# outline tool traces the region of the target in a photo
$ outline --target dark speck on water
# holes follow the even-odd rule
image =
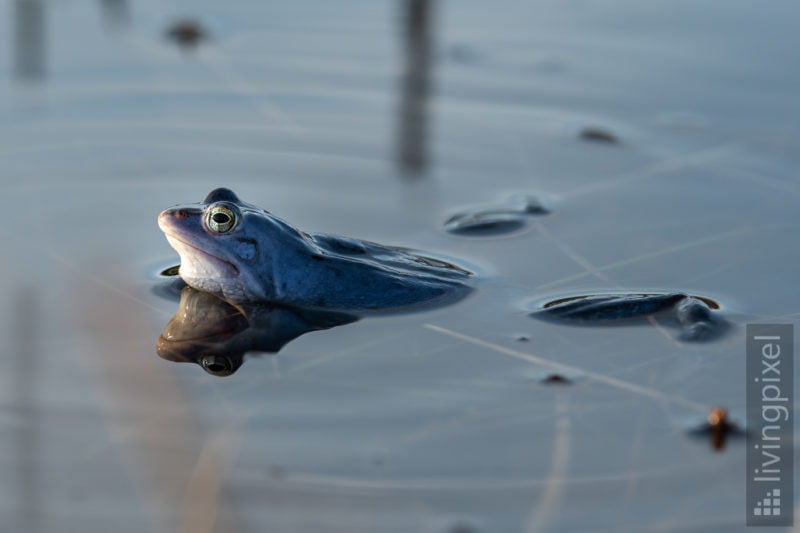
[[[202,41],[207,39],[207,33],[200,24],[199,22],[193,19],[182,19],[173,23],[166,32],[167,37],[173,40],[180,46],[188,48],[197,46]]]
[[[554,373],[550,374],[543,379],[542,379],[541,383],[548,385],[567,385],[572,384],[572,381],[560,374]]]
[[[582,130],[579,135],[580,139],[586,141],[608,144],[619,144],[619,140],[617,136],[608,130],[596,127],[587,127]]]

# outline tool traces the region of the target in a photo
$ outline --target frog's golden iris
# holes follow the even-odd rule
[[[239,218],[234,210],[225,205],[216,204],[209,208],[206,218],[206,224],[211,230],[217,233],[227,233],[234,229],[238,222]]]

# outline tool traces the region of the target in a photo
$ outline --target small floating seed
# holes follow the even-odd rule
[[[708,424],[712,448],[717,451],[721,451],[724,449],[728,435],[735,431],[735,427],[728,421],[728,414],[726,409],[716,406],[711,408],[708,417]]]
[[[725,408],[715,406],[710,409],[706,418],[703,422],[688,431],[689,435],[707,440],[714,451],[719,452],[723,451],[729,439],[741,437],[745,435],[745,430],[730,418],[728,412]]]

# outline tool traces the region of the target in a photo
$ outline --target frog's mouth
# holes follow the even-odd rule
[[[190,249],[200,253],[215,262],[222,263],[222,268],[227,268],[233,271],[234,275],[238,276],[239,272],[239,268],[234,264],[181,239],[173,234],[164,232],[169,244],[180,254],[182,264],[187,263],[196,263],[197,261],[192,256],[197,255],[187,249]]]

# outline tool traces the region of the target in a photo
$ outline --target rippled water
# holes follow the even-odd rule
[[[4,372],[0,377],[0,529],[16,531],[425,531],[744,530],[744,440],[733,435],[715,450],[703,424],[713,405],[724,407],[735,424],[744,421],[744,323],[800,320],[798,134],[795,7],[791,2],[713,4],[621,2],[437,2],[428,22],[405,27],[404,3],[370,1],[175,5],[151,1],[54,4],[31,1],[4,3],[0,61],[0,165],[5,203],[0,319]],[[177,260],[154,220],[169,205],[197,201],[221,185],[307,231],[341,234],[461,259],[480,273],[474,294],[450,307],[369,318],[296,337],[276,355],[251,355],[234,375],[222,378],[157,357],[156,342],[178,309],[177,290],[156,274]],[[532,305],[575,295],[677,292],[718,301],[731,331],[710,342],[690,343],[656,322],[634,327],[583,327],[531,318]],[[456,236],[445,228],[449,217],[478,207],[503,205],[515,193],[546,199],[547,216],[525,214],[515,231]],[[185,16],[197,21],[203,36],[194,48],[180,48],[166,32]],[[616,143],[585,134],[605,131]]]

